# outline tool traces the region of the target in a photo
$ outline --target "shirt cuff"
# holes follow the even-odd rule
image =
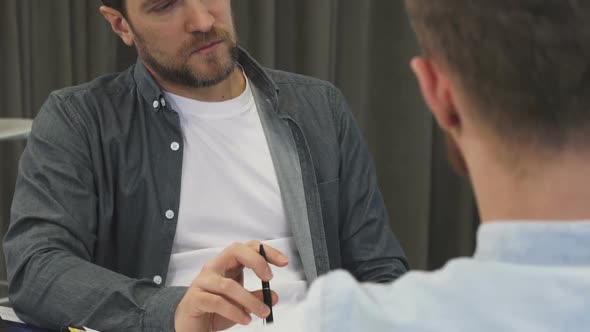
[[[161,289],[148,300],[142,318],[142,330],[148,332],[148,331],[161,332],[171,332],[175,331],[175,315],[176,309],[181,300],[184,296],[188,289],[187,287],[167,287]]]

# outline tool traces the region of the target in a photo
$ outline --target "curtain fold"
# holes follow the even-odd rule
[[[241,44],[265,66],[313,76],[330,81],[343,91],[366,138],[375,160],[381,189],[390,212],[392,227],[403,245],[414,268],[427,269],[439,267],[452,257],[472,254],[478,218],[469,182],[454,175],[447,165],[442,137],[423,102],[409,65],[410,58],[419,52],[401,1],[373,0],[233,0],[234,15]],[[49,93],[53,90],[87,81],[102,74],[126,68],[137,60],[134,50],[125,46],[113,33],[98,11],[100,0],[3,0],[0,5],[1,16],[0,31],[0,97],[4,104],[0,109],[0,117],[34,117]],[[2,142],[0,146],[0,231],[4,232],[8,221],[8,211],[14,187],[17,160],[24,146],[23,142]]]

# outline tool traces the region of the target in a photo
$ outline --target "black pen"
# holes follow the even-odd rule
[[[264,321],[265,325],[267,323],[273,323],[272,301],[272,299],[270,287],[270,283],[268,282],[262,281],[262,285],[263,297],[264,302],[270,309],[270,313],[266,319]],[[268,262],[264,248],[262,244],[261,244],[259,248],[259,252],[262,257]]]

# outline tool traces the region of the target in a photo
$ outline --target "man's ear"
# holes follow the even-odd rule
[[[411,63],[411,67],[414,72],[419,84],[424,99],[439,125],[444,131],[452,133],[460,129],[461,124],[460,117],[456,110],[453,100],[450,81],[446,75],[434,62],[422,57],[415,57]]]
[[[126,45],[130,46],[134,46],[134,38],[133,33],[127,20],[119,11],[107,6],[101,6],[99,10],[104,17],[109,23],[112,29],[122,40]]]

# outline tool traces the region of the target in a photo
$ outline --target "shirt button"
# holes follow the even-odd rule
[[[162,99],[161,97],[160,102],[163,107],[166,107],[166,100],[163,98]]]
[[[153,107],[154,109],[158,109],[160,105],[160,102],[157,100],[156,99],[153,103]]]
[[[170,146],[170,148],[174,151],[178,151],[180,148],[180,144],[177,142],[173,142]]]
[[[153,278],[154,283],[158,285],[160,285],[162,282],[163,281],[161,276],[157,275]]]
[[[175,214],[172,210],[169,210],[165,212],[165,214],[166,218],[170,220],[174,218]]]

